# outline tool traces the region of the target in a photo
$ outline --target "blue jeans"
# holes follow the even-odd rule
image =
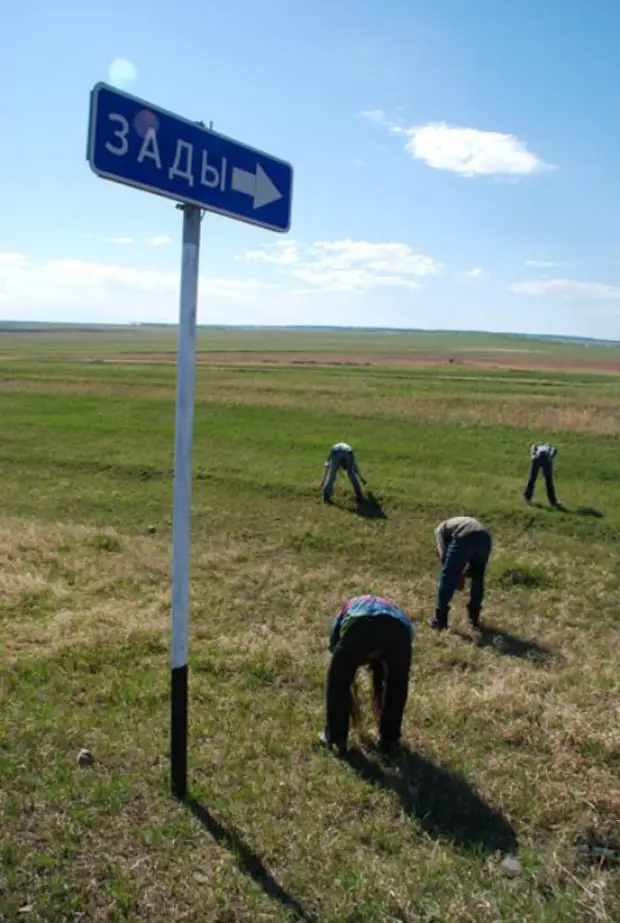
[[[480,614],[485,593],[485,573],[492,547],[491,534],[486,530],[469,533],[451,542],[446,553],[439,579],[436,607],[439,612],[447,614],[453,597],[457,589],[462,574],[466,567],[471,580],[470,597],[467,607],[471,619],[477,620]]]
[[[323,489],[323,495],[325,499],[330,499],[332,494],[334,485],[339,469],[339,461],[332,460],[329,467],[327,479]],[[362,499],[362,490],[355,472],[352,461],[347,461],[346,472],[358,500]]]
[[[527,485],[524,491],[524,496],[527,501],[531,500],[533,496],[535,485],[539,473],[542,469],[549,505],[554,506],[558,505],[557,497],[555,491],[553,475],[553,467],[552,460],[545,456],[537,458],[531,460],[530,473]]]

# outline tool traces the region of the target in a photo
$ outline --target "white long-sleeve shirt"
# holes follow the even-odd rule
[[[553,460],[557,453],[557,449],[550,444],[533,444],[530,450],[532,459],[535,459],[546,456],[551,460]]]

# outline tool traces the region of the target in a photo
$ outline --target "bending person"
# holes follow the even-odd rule
[[[364,499],[359,480],[366,484],[366,480],[362,475],[353,450],[347,443],[341,442],[332,446],[324,466],[324,474],[319,486],[323,493],[324,502],[331,502],[334,484],[339,471],[342,470],[346,472],[355,493],[356,499],[359,504]]]
[[[326,726],[321,738],[323,744],[336,747],[341,756],[346,755],[350,718],[356,718],[357,702],[352,690],[357,670],[365,664],[371,672],[373,687],[373,700],[378,728],[380,749],[387,754],[397,746],[400,740],[403,715],[407,699],[414,630],[411,620],[393,601],[374,595],[362,595],[349,600],[334,619],[330,635],[329,648],[332,655],[327,674],[326,693]]]
[[[543,473],[548,501],[551,506],[557,508],[559,505],[556,494],[554,482],[554,460],[557,455],[557,448],[549,444],[533,444],[530,450],[530,469],[529,478],[523,494],[525,501],[531,504],[537,478],[540,471]]]
[[[451,601],[456,591],[464,589],[466,579],[471,579],[470,596],[467,604],[469,623],[477,629],[479,621],[485,593],[485,574],[492,547],[492,538],[488,529],[473,517],[460,516],[450,518],[442,522],[435,530],[435,538],[437,555],[442,564],[438,582],[435,616],[431,622],[431,628],[438,630],[447,629]]]

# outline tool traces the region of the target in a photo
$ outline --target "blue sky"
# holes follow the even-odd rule
[[[519,0],[385,0],[229,0],[225,3],[186,0],[177,6],[152,0],[110,0],[101,6],[66,0],[0,0],[0,177],[0,317],[4,320],[177,321],[181,215],[171,201],[100,179],[91,172],[85,158],[90,88],[98,81],[116,79],[113,61],[128,60],[134,69],[118,87],[190,119],[213,121],[215,129],[295,165],[293,225],[285,236],[207,213],[202,224],[200,323],[379,325],[439,329],[497,330],[620,338],[620,122],[616,116],[620,85],[620,4],[615,0]]]

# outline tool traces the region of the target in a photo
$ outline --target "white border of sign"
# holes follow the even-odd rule
[[[101,80],[92,88],[90,96],[90,114],[88,132],[87,162],[95,175],[125,185],[134,187],[177,202],[196,206],[203,210],[251,225],[261,227],[276,233],[288,233],[291,227],[292,217],[294,171],[292,165],[288,162],[242,143],[230,137],[201,126],[194,121],[179,116],[160,106],[155,105],[143,99],[119,90]],[[232,212],[207,205],[203,202],[189,195],[181,197],[154,187],[97,169],[93,162],[97,117],[98,93],[99,89],[105,89],[153,111],[162,113],[178,122],[191,126],[194,131],[199,127],[208,134],[240,148],[263,159],[266,167],[270,161],[284,166],[291,171],[291,185],[289,203],[288,224],[284,228]]]

